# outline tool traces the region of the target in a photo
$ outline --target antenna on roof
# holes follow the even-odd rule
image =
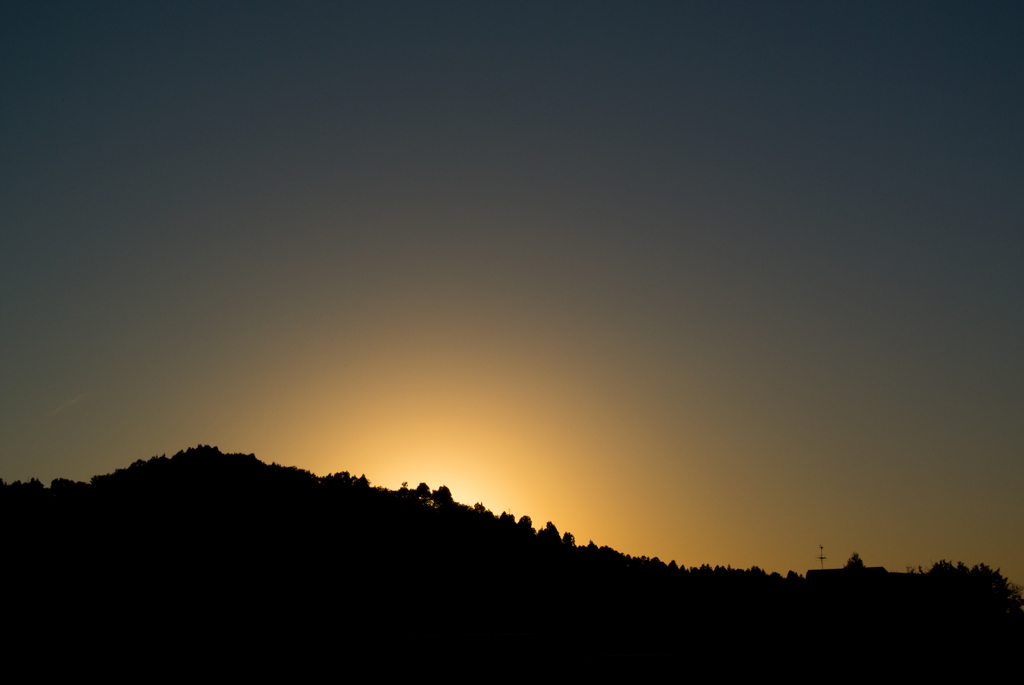
[[[824,560],[827,558],[823,553],[823,546],[819,545],[820,550],[819,554],[815,558],[819,559],[821,565],[822,571],[824,567],[823,564]]]

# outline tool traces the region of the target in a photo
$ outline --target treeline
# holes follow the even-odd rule
[[[54,640],[94,639],[98,627],[120,640],[175,640],[186,634],[205,642],[227,638],[245,645],[266,639],[307,644],[401,640],[411,644],[472,644],[476,650],[514,651],[517,644],[550,645],[583,653],[709,653],[736,644],[769,646],[801,636],[802,645],[893,644],[913,639],[927,642],[1016,639],[1024,634],[1021,590],[989,566],[942,563],[907,574],[875,574],[854,559],[841,574],[816,578],[718,566],[686,567],[578,541],[553,525],[456,502],[446,486],[385,489],[346,472],[320,477],[300,469],[259,462],[254,455],[223,454],[213,447],[199,446],[168,457],[154,457],[84,483],[57,478],[48,488],[37,480],[0,485],[0,507],[5,525],[7,616],[28,633],[44,631]]]

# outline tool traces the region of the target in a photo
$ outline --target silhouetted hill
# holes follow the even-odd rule
[[[688,569],[590,544],[583,546],[549,522],[538,531],[531,520],[456,503],[446,487],[387,490],[344,472],[320,477],[299,469],[260,462],[254,455],[222,454],[217,448],[201,446],[167,457],[155,457],[80,484],[57,478],[48,489],[37,481],[0,486],[0,506],[5,524],[7,620],[22,636],[64,645],[129,644],[136,648],[187,643],[192,650],[221,644],[252,650],[255,645],[405,645],[470,645],[476,652],[506,654],[519,650],[560,649],[579,655],[634,653],[689,654],[694,658],[722,654],[856,648],[878,650],[941,648],[951,643],[978,649],[1024,636],[1020,591],[994,570],[940,562],[925,573],[893,574],[851,562],[850,568],[803,576],[709,566]]]

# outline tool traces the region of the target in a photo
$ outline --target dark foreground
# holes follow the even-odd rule
[[[941,563],[921,574],[892,574],[880,569],[854,569],[784,577],[757,569],[684,568],[590,544],[583,547],[550,524],[535,532],[532,521],[455,503],[446,487],[387,490],[345,473],[319,478],[299,469],[264,464],[251,455],[222,454],[214,448],[198,447],[168,458],[155,458],[81,484],[58,479],[47,489],[37,482],[0,487],[4,534],[3,583],[6,656],[31,653],[77,655],[129,652],[170,668],[199,659],[254,668],[289,663],[310,668],[338,659],[381,657],[391,662],[441,658],[450,663],[490,662],[522,669],[543,662],[626,664],[653,662],[736,672],[826,663],[918,666],[992,666],[1013,660],[1024,633],[1019,590],[990,568]]]

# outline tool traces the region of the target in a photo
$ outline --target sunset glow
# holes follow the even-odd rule
[[[853,552],[892,571],[949,558],[986,564],[1024,582],[1024,268],[1022,6],[758,5],[512,5],[498,9],[285,4],[114,6],[13,4],[0,12],[0,224],[0,478],[87,479],[141,459],[204,444],[325,475],[344,470],[387,488],[448,485],[456,500],[522,516],[633,555],[801,573],[815,566],[820,543],[839,561]]]

